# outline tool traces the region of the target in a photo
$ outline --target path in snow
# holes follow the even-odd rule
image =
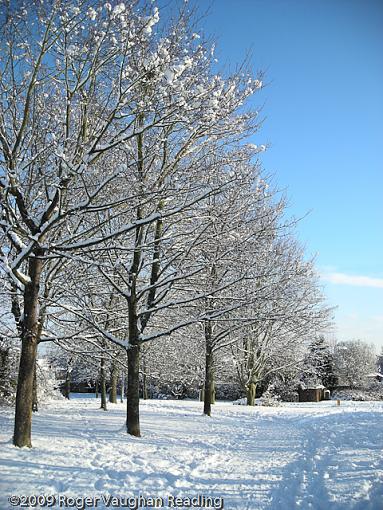
[[[62,494],[81,496],[108,494],[115,496],[164,496],[171,495],[224,497],[225,509],[255,510],[272,509],[379,510],[383,508],[383,403],[346,403],[337,409],[333,401],[316,404],[298,404],[275,408],[250,408],[220,403],[213,407],[213,418],[201,416],[201,403],[189,401],[142,401],[142,439],[126,436],[124,425],[125,405],[111,405],[108,412],[102,412],[96,399],[77,398],[69,402],[53,402],[33,418],[33,450],[15,448],[10,444],[13,422],[12,412],[2,410],[0,414],[0,510],[8,509],[6,498],[12,494]]]

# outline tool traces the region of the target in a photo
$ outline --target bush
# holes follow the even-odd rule
[[[168,383],[148,384],[148,394],[149,398],[156,399],[164,400],[171,399],[175,399],[180,400],[188,398],[198,398],[199,394],[198,388],[194,387],[187,387],[184,383],[180,382],[171,382],[173,383]]]
[[[349,389],[337,390],[333,392],[332,397],[334,399],[346,400],[359,401],[379,401],[383,400],[383,383],[373,382],[364,388],[360,389]]]
[[[263,394],[261,400],[262,398],[262,404],[263,406],[272,407],[276,407],[280,405],[281,403],[281,398],[276,392],[275,383],[272,383],[268,388]]]
[[[233,401],[239,399],[243,396],[243,391],[239,385],[232,383],[217,383],[215,388],[216,394],[216,400],[226,400]]]
[[[59,383],[56,378],[53,371],[45,364],[43,359],[37,361],[37,369],[36,373],[37,379],[37,397],[38,403],[42,403],[47,402],[53,400],[60,400],[64,398],[60,390]]]
[[[298,402],[299,398],[297,388],[296,381],[286,382],[278,379],[271,383],[261,397],[273,398],[277,401],[290,402]]]

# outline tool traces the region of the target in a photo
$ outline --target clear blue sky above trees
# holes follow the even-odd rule
[[[253,69],[265,71],[265,87],[256,99],[258,107],[263,105],[264,124],[254,143],[269,143],[271,147],[261,158],[267,172],[272,174],[278,187],[286,190],[291,214],[300,217],[310,213],[298,226],[298,233],[309,254],[317,254],[317,262],[330,303],[339,306],[336,315],[336,335],[339,340],[358,338],[383,345],[383,238],[382,234],[383,144],[383,2],[378,0],[219,0],[211,1],[197,0],[193,3],[203,10],[208,8],[208,15],[202,22],[206,34],[217,40],[217,54],[219,65],[233,67],[251,52],[250,61]]]

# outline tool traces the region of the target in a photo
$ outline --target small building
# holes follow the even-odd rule
[[[323,400],[328,400],[329,393],[322,384],[317,386],[305,388],[298,388],[299,402],[319,402]]]

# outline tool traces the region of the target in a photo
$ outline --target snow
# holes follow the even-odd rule
[[[96,19],[97,15],[97,13],[95,9],[91,7],[90,7],[87,13],[90,19],[93,21]]]
[[[63,496],[100,497],[96,508],[107,508],[106,497],[164,497],[164,508],[168,507],[168,497],[209,497],[219,505],[222,497],[225,509],[257,510],[262,509],[342,509],[377,510],[382,508],[383,486],[383,402],[343,402],[337,407],[335,402],[288,404],[274,408],[234,406],[230,403],[217,403],[214,407],[211,419],[201,414],[201,403],[194,401],[142,401],[142,438],[129,437],[125,432],[125,404],[110,405],[108,412],[101,411],[95,398],[79,396],[72,401],[52,401],[33,417],[33,449],[16,449],[11,444],[13,417],[11,410],[0,410],[0,509],[8,508],[6,500],[9,495],[59,494]]]
[[[115,15],[119,15],[123,13],[126,9],[126,7],[124,3],[120,3],[114,8],[113,12]]]

